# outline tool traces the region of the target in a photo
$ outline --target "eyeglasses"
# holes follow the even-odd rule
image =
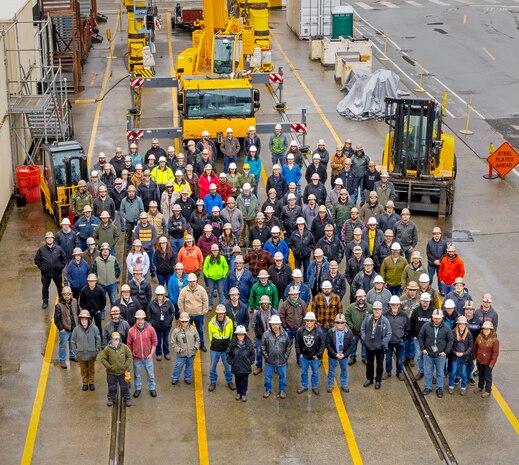
[[[122,185],[122,183],[115,183],[115,185]]]

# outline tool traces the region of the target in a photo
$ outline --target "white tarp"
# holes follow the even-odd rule
[[[388,70],[380,69],[370,74],[362,71],[352,71],[348,79],[343,88],[348,94],[337,104],[337,111],[342,115],[349,118],[363,120],[380,118],[384,116],[385,108],[384,97],[396,98],[400,79],[398,75]]]

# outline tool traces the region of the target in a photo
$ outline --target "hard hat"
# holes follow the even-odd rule
[[[91,237],[89,237],[88,239],[87,237],[86,244],[89,245],[95,244],[95,240]]]
[[[417,285],[416,281],[410,281],[407,285],[407,289],[412,290],[418,290],[419,288],[418,283]]]
[[[238,325],[235,331],[234,330],[234,334],[243,334],[243,335],[247,334],[246,328],[242,325]]]
[[[220,208],[217,206],[213,206],[212,208],[212,212],[214,213],[216,212],[220,212]]]
[[[224,231],[226,229],[231,229],[232,231],[232,227],[231,223],[225,223],[223,226]]]
[[[111,248],[110,245],[106,242],[101,245],[101,250],[109,250],[110,252]]]
[[[352,160],[350,158],[346,158],[344,162],[345,165],[352,165]]]
[[[289,289],[288,293],[290,296],[290,294],[294,295],[296,294],[300,294],[300,292],[295,286],[291,286]]]
[[[323,139],[319,139],[321,140],[318,140],[318,145],[325,145],[325,141]]]
[[[159,285],[155,290],[155,294],[158,295],[164,295],[166,292],[164,286]]]
[[[185,242],[190,241],[194,241],[194,239],[192,235],[188,234],[187,236],[186,234],[185,241]]]
[[[317,200],[316,196],[313,194],[309,194],[308,197],[309,202],[311,200]]]
[[[391,246],[391,250],[395,250],[400,251],[401,249],[401,247],[399,243],[398,242],[394,242]]]
[[[306,224],[305,219],[302,217],[298,217],[296,220],[296,225],[303,224],[303,225]]]
[[[236,246],[233,246],[232,251],[233,255],[235,253],[241,254],[241,249],[239,245],[234,245]]]
[[[297,148],[298,144],[297,141],[293,140],[290,142],[290,146],[296,146]]]
[[[441,235],[442,231],[440,227],[434,227],[432,231],[433,234],[438,233],[440,233]]]
[[[366,291],[365,293],[364,289],[358,289],[356,292],[355,296],[358,297],[365,297],[366,295]]]
[[[90,205],[85,205],[83,209],[83,213],[90,212],[92,212],[92,209]]]
[[[248,183],[244,183],[243,188],[243,190],[251,190],[251,185]]]
[[[233,131],[233,129],[229,127],[228,129],[227,127],[226,133],[232,133]]]
[[[50,232],[46,232],[45,237],[46,238],[54,238],[54,234],[53,233],[49,231]]]
[[[190,318],[188,313],[186,312],[182,312],[179,317],[179,321],[183,322],[187,322],[190,321]]]
[[[141,170],[143,169],[143,165],[139,163],[135,165],[135,169],[138,170],[140,169]]]
[[[229,165],[229,169],[237,169],[237,165],[234,163],[230,163]]]
[[[201,135],[203,136],[201,137],[209,137],[210,135],[210,134],[207,130],[203,130],[205,131],[202,131]]]
[[[260,246],[262,245],[261,240],[257,239],[254,239],[252,243],[253,248],[255,246]]]
[[[130,149],[133,148],[137,148],[137,144],[135,143],[131,143],[129,147]]]
[[[377,225],[378,223],[375,217],[370,217],[368,220],[367,224],[370,225]]]
[[[254,126],[249,126],[248,131],[250,132],[251,131],[255,131],[256,130]]]
[[[235,258],[235,264],[238,263],[242,263],[243,265],[244,261],[243,256],[241,255],[237,255]]]
[[[364,148],[362,144],[356,144],[355,149],[356,150],[363,150]]]
[[[97,170],[93,170],[91,173],[91,176],[92,178],[100,176],[99,175],[99,174]]]
[[[277,315],[272,315],[269,320],[269,324],[281,324],[281,321],[279,316]]]
[[[321,213],[326,213],[327,211],[326,207],[325,205],[321,205],[320,207],[319,205],[318,212]]]
[[[188,281],[198,281],[198,279],[195,273],[192,273],[188,274]]]
[[[260,299],[260,304],[270,304],[271,302],[270,297],[267,295],[262,295]]]
[[[64,286],[61,293],[64,294],[72,294],[72,290],[71,287],[67,286]]]
[[[69,225],[70,227],[71,223],[70,220],[67,218],[63,218],[61,222],[61,225]]]
[[[472,300],[468,300],[464,302],[464,304],[463,308],[465,309],[470,308],[474,309],[475,308],[474,304]]]
[[[319,154],[318,153],[314,153],[316,154],[313,154],[312,159],[316,160],[314,159],[320,160],[321,158]]]
[[[142,266],[138,265],[136,265],[133,270],[133,274],[135,275],[137,273],[141,273],[142,275],[143,271]]]
[[[76,185],[79,187],[86,187],[87,184],[85,180],[79,180],[78,184]]]
[[[330,281],[326,280],[322,283],[322,286],[321,286],[323,290],[326,289],[332,289],[332,285]]]
[[[310,311],[309,311],[305,314],[304,319],[305,320],[312,321],[316,321],[316,317],[314,312]]]
[[[349,139],[346,139],[344,143],[347,144],[352,144],[352,140],[348,138]]]
[[[387,177],[385,178],[389,177],[389,173],[387,171],[383,171],[385,172],[382,172],[380,176],[383,177]]]
[[[422,258],[420,251],[414,251],[411,256],[411,259],[416,259],[414,258],[421,260]]]
[[[81,310],[78,316],[78,318],[86,318],[90,319],[91,317],[89,311],[84,309],[85,310]]]
[[[362,248],[359,246],[357,245],[353,247],[353,253],[362,253]]]
[[[147,213],[143,211],[143,212],[140,213],[139,218],[142,219],[146,219],[148,218],[148,214]]]
[[[216,184],[212,183],[209,185],[209,189],[212,190],[216,190],[217,188]]]
[[[244,163],[243,167],[244,171],[246,169],[250,169],[250,165],[248,163]]]
[[[204,201],[202,199],[198,199],[196,203],[196,205],[204,205]]]
[[[274,260],[283,260],[284,258],[283,253],[279,252],[276,252],[274,255]]]
[[[121,288],[121,292],[130,291],[131,291],[131,289],[129,285],[127,284],[123,284]]]
[[[372,306],[373,310],[380,309],[378,310],[382,310],[382,302],[380,301],[375,301]]]
[[[389,304],[392,305],[397,305],[401,304],[401,300],[400,300],[399,296],[395,295],[392,295],[389,301]]]
[[[280,165],[276,164],[274,164],[272,169],[274,170],[279,169],[277,170],[281,170],[281,169]]]
[[[222,178],[227,178],[227,177],[226,173],[222,172],[223,173],[220,173],[219,177]]]
[[[216,306],[215,313],[218,314],[224,314],[226,313],[226,309],[224,305],[222,304],[220,304]]]
[[[377,275],[377,277],[376,275],[373,281],[374,284],[378,284],[382,283],[383,284],[385,282],[383,277],[381,275]]]
[[[152,200],[151,202],[150,200],[149,207],[158,207],[158,205],[156,201]]]
[[[320,177],[318,173],[313,173],[311,177],[311,180],[320,180]]]
[[[489,329],[493,330],[494,328],[493,323],[490,321],[486,321],[482,324],[481,329]]]
[[[274,234],[280,234],[280,228],[277,226],[273,226],[271,230],[271,233]]]
[[[343,181],[342,179],[338,177],[338,178],[335,179],[334,184],[337,185],[341,185],[341,186],[343,185]]]
[[[341,313],[339,314],[337,314],[334,320],[335,323],[344,323],[346,322],[345,315]]]
[[[388,200],[386,203],[386,208],[389,207],[395,208],[394,207],[394,202],[392,200]]]
[[[445,308],[455,308],[456,306],[455,302],[451,299],[446,299],[443,305],[444,305]]]
[[[320,248],[316,248],[314,251],[314,257],[317,256],[323,256],[324,254],[323,250]]]
[[[115,306],[113,306],[110,311],[110,314],[120,314],[121,312],[119,307]]]
[[[456,324],[468,324],[467,318],[464,316],[459,316],[456,321]]]
[[[423,292],[420,296],[420,300],[427,301],[431,301],[431,297],[429,293],[425,292]]]
[[[159,159],[159,163],[162,162],[166,162],[166,157],[162,156],[160,156]],[[150,157],[151,159],[151,154]]]
[[[292,273],[292,277],[301,278],[303,277],[302,271],[299,269],[294,269]]]
[[[204,232],[212,232],[213,230],[212,226],[208,224],[206,224],[203,229]]]
[[[253,145],[251,147],[250,145],[249,152],[255,152],[257,151],[257,147]]]
[[[296,200],[296,195],[292,193],[289,193],[287,197],[287,200]]]
[[[175,176],[183,176],[183,172],[180,170],[178,170],[175,172]]]
[[[432,314],[432,318],[443,318],[443,311],[440,309],[435,309]]]
[[[134,316],[135,319],[142,318],[146,318],[146,314],[144,310],[137,310]]]
[[[87,281],[97,281],[97,277],[94,273],[90,273],[87,277]]]
[[[211,249],[209,250],[214,251],[218,251],[219,249],[219,248],[218,244],[212,244],[211,247]]]
[[[173,211],[181,211],[182,209],[180,205],[179,204],[175,204],[173,207]],[[151,207],[151,204],[150,205]]]
[[[407,214],[410,215],[410,210],[407,208],[403,208],[401,212],[401,215]]]
[[[431,281],[430,280],[429,276],[425,273],[422,273],[419,277],[419,282],[423,283],[427,282]]]
[[[81,248],[77,247],[73,249],[73,253],[72,254],[73,256],[78,255],[82,255],[83,251],[82,252]]]
[[[168,146],[167,151],[170,152],[175,152],[175,148],[172,146]]]
[[[100,215],[99,217],[102,219],[103,218],[110,218],[110,214],[106,211],[103,211]]]
[[[329,230],[333,231],[334,228],[332,224],[328,223],[327,223],[324,228],[325,231]]]
[[[204,168],[204,170],[213,169],[212,165],[209,163],[207,163]]]
[[[364,265],[374,265],[374,261],[369,257],[367,257],[364,261]]]
[[[293,160],[295,158],[294,155],[295,154],[290,153],[288,154],[287,155],[287,160]]]
[[[454,282],[454,285],[459,284],[460,284],[464,285],[465,283],[462,277],[457,277]]]
[[[338,144],[336,147],[336,151],[342,151],[343,149],[343,145]]]
[[[376,191],[372,191],[369,193],[369,197],[378,197],[378,195]]]
[[[269,275],[268,271],[263,269],[264,270],[260,270],[258,274],[258,278],[268,278],[269,276]]]
[[[121,338],[121,336],[119,332],[113,332],[111,335],[111,339],[114,340],[120,340]]]
[[[354,227],[353,234],[353,235],[357,235],[362,234],[362,229],[358,227],[356,227],[355,229]]]
[[[281,124],[276,124],[275,127],[275,129],[277,129],[281,130],[282,128]]]
[[[229,290],[229,295],[239,295],[239,289],[235,287],[234,287]]]
[[[352,209],[351,207],[350,213],[359,213],[359,209],[357,207],[353,207]]]

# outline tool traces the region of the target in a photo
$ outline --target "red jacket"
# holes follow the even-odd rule
[[[448,255],[441,260],[440,265],[438,271],[438,275],[439,281],[449,286],[452,285],[457,277],[464,277],[465,273],[463,260],[456,254],[454,258],[451,259]]]
[[[131,351],[134,359],[143,360],[147,359],[159,342],[157,336],[155,329],[149,324],[145,322],[144,330],[140,331],[135,324],[129,329],[127,340],[127,344]]]
[[[210,184],[215,184],[217,187],[219,183],[219,179],[217,175],[213,174],[208,177],[204,174],[199,178],[198,185],[200,189],[199,197],[204,200],[205,196],[209,193],[209,188]]]
[[[488,341],[478,336],[474,344],[474,359],[479,363],[483,365],[488,365],[491,369],[495,366],[499,353],[499,341],[496,336],[492,340]]]
[[[198,248],[199,248],[202,253],[204,260],[211,252],[211,246],[214,244],[219,244],[218,238],[213,234],[211,234],[208,240],[204,233],[199,239],[197,243]]]
[[[226,182],[223,183],[219,182],[217,186],[217,190],[218,194],[222,197],[223,203],[226,204],[228,199],[228,198],[232,196],[232,188],[230,184]]]

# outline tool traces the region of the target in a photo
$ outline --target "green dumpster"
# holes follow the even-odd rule
[[[349,5],[344,5],[340,6],[337,6],[332,9],[332,39],[337,39],[341,36],[345,38],[353,37],[353,8]]]

